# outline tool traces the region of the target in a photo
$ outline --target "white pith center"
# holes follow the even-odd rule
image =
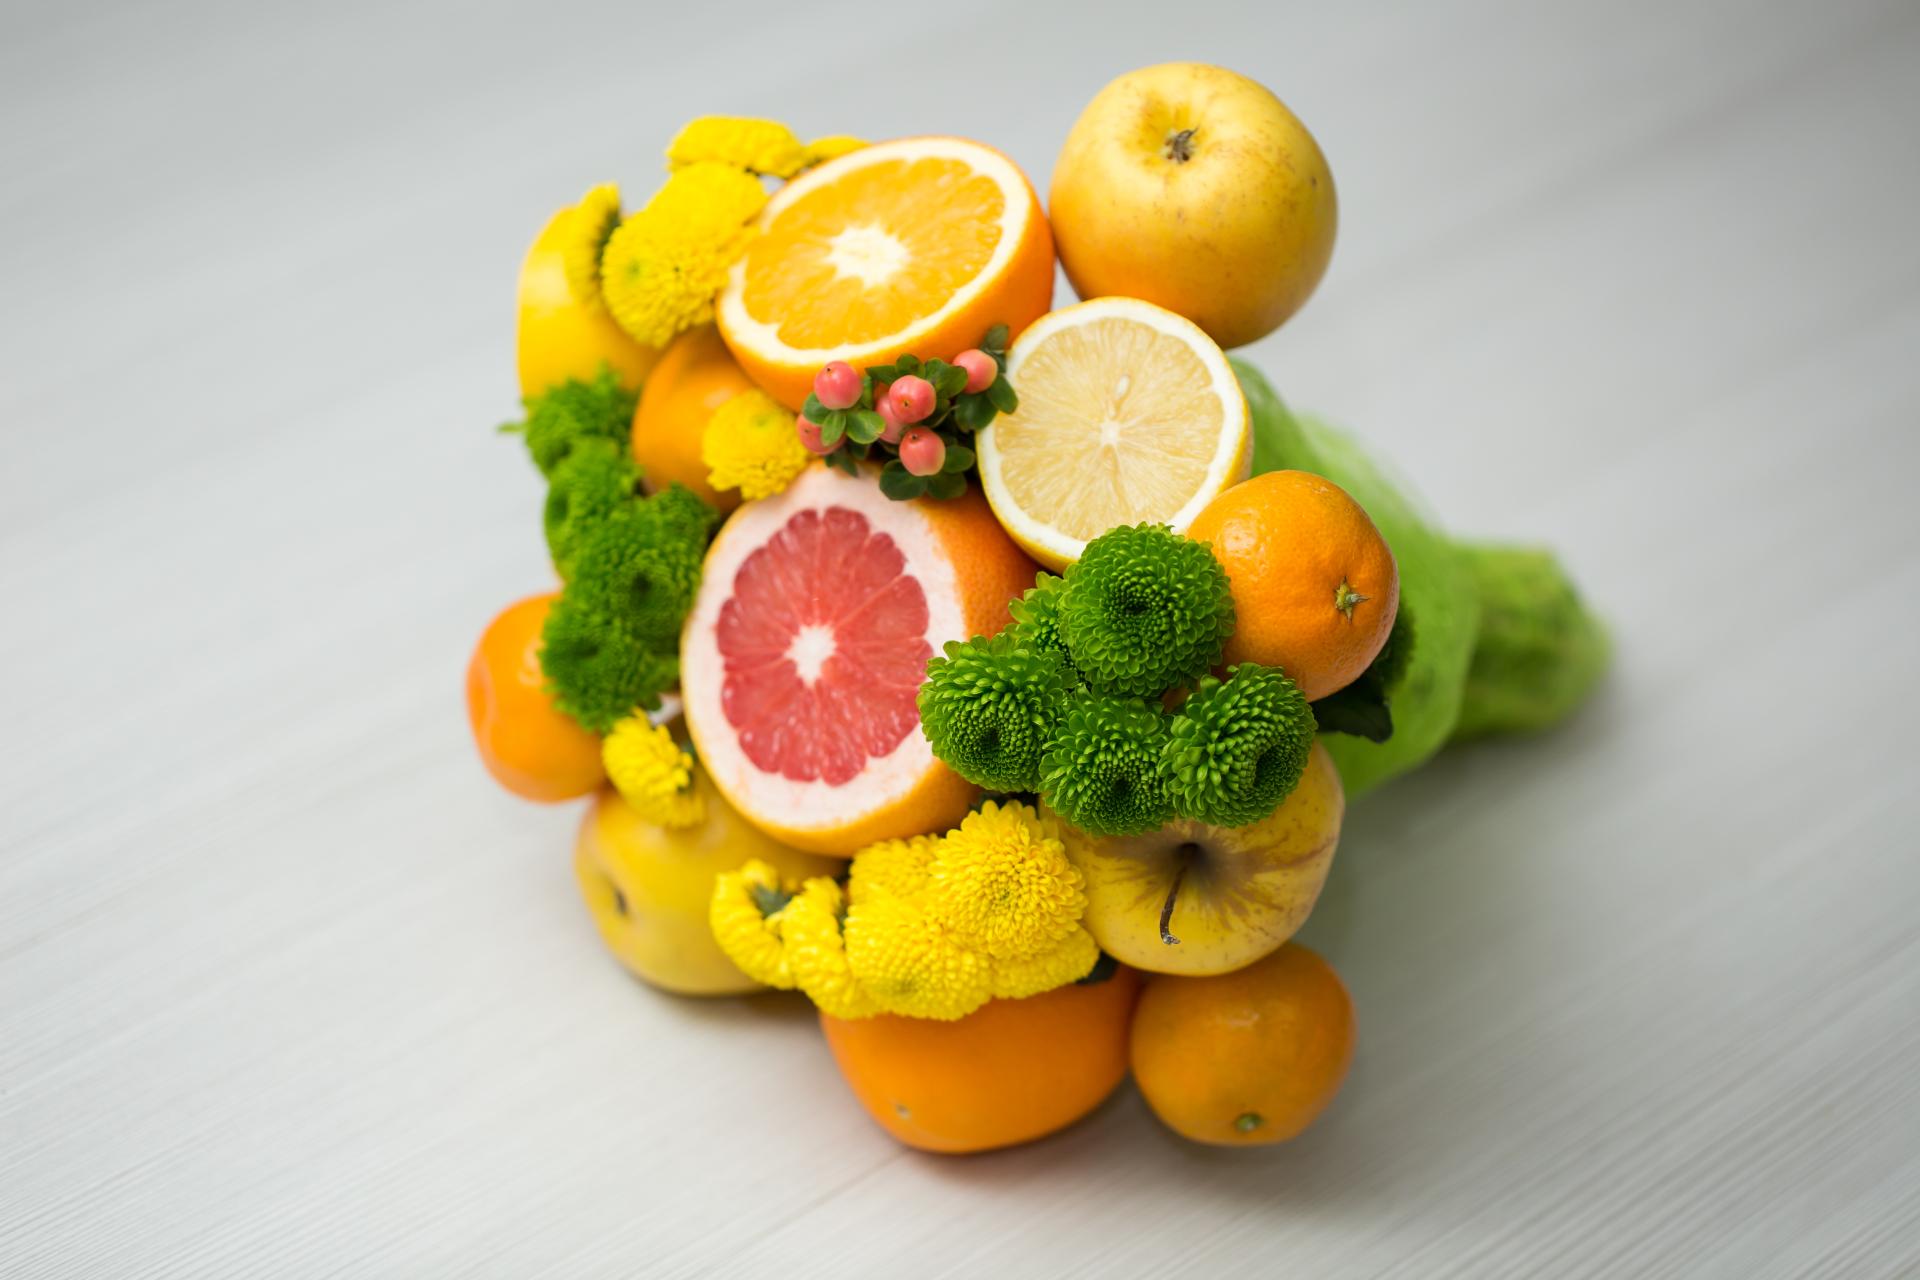
[[[905,269],[909,260],[909,252],[904,243],[881,227],[870,224],[848,226],[833,237],[828,245],[827,260],[839,276],[857,279],[869,287],[883,284]]]
[[[801,679],[809,685],[816,681],[825,663],[835,653],[835,638],[831,627],[814,624],[802,627],[793,640],[787,653]]]

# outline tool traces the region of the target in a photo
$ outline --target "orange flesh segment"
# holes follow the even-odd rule
[[[743,302],[752,318],[775,325],[780,341],[793,348],[812,349],[878,341],[935,312],[986,268],[1000,240],[1006,200],[998,184],[958,159],[927,158],[877,162],[795,200],[755,239],[746,256]]]

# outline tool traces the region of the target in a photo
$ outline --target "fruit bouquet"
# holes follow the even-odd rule
[[[608,185],[553,215],[528,252],[519,281],[520,436],[547,485],[543,523],[559,587],[513,604],[486,629],[468,671],[468,708],[482,760],[501,784],[534,801],[591,798],[573,863],[592,918],[620,963],[656,988],[699,997],[788,988],[811,1000],[852,1093],[895,1139],[928,1151],[967,1152],[1032,1140],[1077,1120],[1132,1073],[1154,1113],[1186,1137],[1225,1145],[1281,1142],[1307,1126],[1340,1088],[1355,1036],[1349,994],[1324,960],[1289,941],[1310,914],[1334,858],[1347,801],[1463,737],[1544,728],[1573,710],[1604,668],[1607,642],[1549,553],[1452,541],[1338,428],[1291,413],[1259,371],[1223,353],[1277,329],[1315,290],[1335,240],[1335,184],[1314,138],[1271,92],[1221,68],[1177,63],[1123,75],[1094,98],[1065,140],[1045,211],[1025,175],[1000,151],[959,137],[803,140],[775,121],[703,116],[672,138],[665,182],[635,209]],[[1084,301],[1054,310],[1056,262]]]

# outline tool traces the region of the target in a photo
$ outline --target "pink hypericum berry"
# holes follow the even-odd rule
[[[903,424],[912,424],[920,422],[933,412],[937,400],[933,385],[921,376],[908,374],[891,383],[889,394],[896,415]]]
[[[816,375],[812,390],[822,406],[830,410],[843,410],[859,403],[863,388],[862,375],[845,361],[834,361],[825,365]]]
[[[824,446],[822,442],[821,426],[809,420],[802,414],[796,416],[795,426],[796,432],[803,446],[808,452],[817,456],[823,456],[833,453],[845,443],[845,435],[841,436],[831,447]]]
[[[888,444],[898,444],[906,424],[900,422],[889,395],[890,384],[876,383],[874,389],[875,411],[879,413],[886,425],[878,439]]]
[[[993,357],[978,348],[966,350],[954,357],[951,363],[967,372],[967,380],[964,390],[967,394],[985,391],[999,376],[999,368]]]
[[[938,473],[944,464],[946,452],[946,444],[942,437],[929,428],[916,426],[906,430],[899,444],[899,456],[904,467],[912,474],[918,476],[930,476]]]

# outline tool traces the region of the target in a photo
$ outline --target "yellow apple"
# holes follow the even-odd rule
[[[1123,964],[1150,971],[1187,975],[1213,975],[1237,970],[1277,950],[1305,923],[1323,886],[1335,852],[1344,814],[1344,792],[1330,756],[1317,741],[1296,790],[1265,820],[1236,828],[1218,828],[1187,820],[1176,821],[1155,832],[1131,837],[1095,837],[1068,827],[1064,834],[1067,853],[1084,878],[1088,903],[1083,923],[1103,949]]]
[[[1227,348],[1248,344],[1281,326],[1311,295],[1327,268],[1336,234],[1337,203],[1333,179],[1319,146],[1301,122],[1266,87],[1233,72],[1201,63],[1169,63],[1129,72],[1104,87],[1077,119],[1056,162],[1048,204],[1058,255],[1079,297],[1132,296],[1183,314]]]
[[[705,822],[679,830],[647,823],[613,789],[602,789],[583,822],[573,861],[579,885],[604,942],[624,967],[651,985],[682,995],[738,994],[762,989],[723,954],[709,929],[709,903],[716,877],[758,857],[791,878],[841,874],[846,861],[800,853],[780,844],[743,819],[714,790],[703,773],[696,771],[696,787],[705,799]]]
[[[567,280],[562,249],[574,210],[567,208],[554,213],[528,250],[518,277],[516,355],[522,396],[533,396],[568,378],[591,380],[605,363],[625,387],[637,390],[661,355],[659,351],[639,345],[621,329],[603,307],[586,305],[575,297]]]

